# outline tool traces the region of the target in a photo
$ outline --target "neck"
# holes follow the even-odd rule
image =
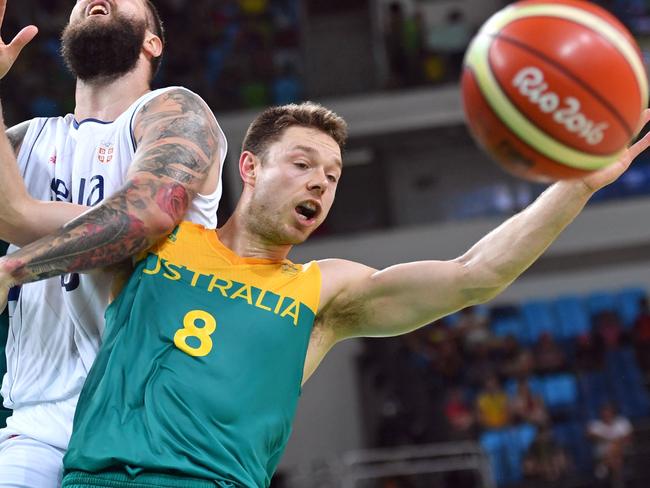
[[[150,90],[149,84],[145,81],[145,77],[136,72],[131,72],[117,79],[108,82],[96,81],[88,82],[77,80],[75,96],[76,102],[74,115],[77,121],[94,118],[104,121],[113,121],[121,114],[136,100]]]
[[[253,232],[246,226],[245,221],[238,208],[228,221],[217,231],[220,240],[223,244],[240,257],[249,258],[266,259],[274,261],[281,261],[286,259],[292,247],[291,245],[283,245],[273,244],[258,234]]]

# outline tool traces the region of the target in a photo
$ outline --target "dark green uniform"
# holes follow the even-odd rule
[[[107,311],[104,342],[82,392],[75,417],[73,436],[64,463],[68,475],[62,486],[104,486],[85,473],[113,472],[108,477],[130,479],[142,474],[140,481],[161,474],[212,481],[211,486],[267,487],[287,443],[301,386],[304,362],[319,298],[321,282],[320,271],[316,263],[306,265],[239,258],[219,242],[215,232],[184,222],[176,232],[141,261],[122,293]],[[132,486],[118,483],[109,486]]]

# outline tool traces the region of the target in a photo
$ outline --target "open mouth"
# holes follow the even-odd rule
[[[95,16],[104,16],[109,15],[110,11],[109,4],[103,1],[96,1],[90,3],[86,10],[86,17]]]
[[[319,215],[321,210],[319,204],[313,201],[305,201],[297,205],[295,209],[299,216],[300,216],[306,221],[310,221],[314,219]]]

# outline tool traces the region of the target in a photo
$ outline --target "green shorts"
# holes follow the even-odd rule
[[[191,478],[184,478],[172,475],[143,473],[134,477],[122,472],[113,472],[91,473],[77,471],[67,472],[62,481],[61,488],[151,488],[155,487],[164,488],[240,488],[235,485],[227,482],[213,481]]]

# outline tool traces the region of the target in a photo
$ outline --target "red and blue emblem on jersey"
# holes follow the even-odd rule
[[[113,158],[114,150],[114,144],[111,142],[102,142],[99,146],[97,150],[97,156],[99,163],[106,164],[110,163]]]

